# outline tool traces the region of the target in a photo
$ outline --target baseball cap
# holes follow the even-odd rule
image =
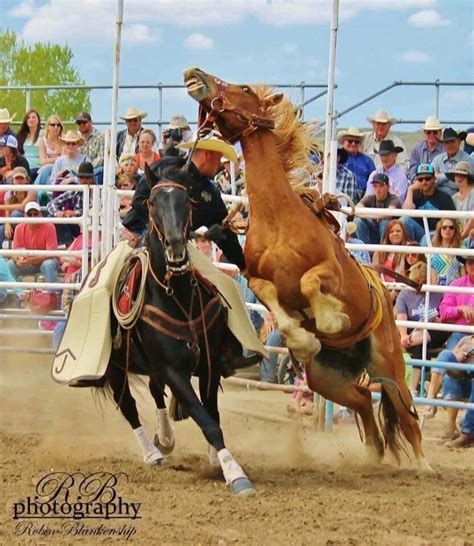
[[[86,112],[81,112],[75,117],[76,122],[79,121],[90,121],[92,120],[91,115],[90,113]]]
[[[389,184],[389,177],[384,173],[376,173],[373,178],[371,182],[371,184],[379,183],[382,184]]]
[[[4,136],[0,138],[0,147],[11,147],[17,149],[18,147],[18,142],[16,137],[12,135],[4,135]]]
[[[10,172],[9,176],[13,179],[18,178],[24,178],[29,179],[28,174],[25,168],[20,166],[15,168]]]
[[[41,208],[39,204],[35,201],[30,201],[32,202],[27,203],[24,210],[25,214],[26,214],[31,210],[37,210],[35,211],[41,212]]]
[[[429,175],[434,176],[435,173],[434,168],[431,164],[426,163],[422,163],[418,166],[417,171],[417,175]]]

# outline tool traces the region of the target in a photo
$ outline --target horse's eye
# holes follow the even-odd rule
[[[246,86],[242,86],[242,90],[246,93],[250,93],[250,88]]]

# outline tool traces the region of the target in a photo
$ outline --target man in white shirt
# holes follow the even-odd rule
[[[147,116],[147,112],[143,112],[134,107],[129,107],[124,116],[120,116],[126,123],[127,128],[117,133],[117,139],[116,152],[117,160],[120,161],[122,155],[134,155],[138,153],[138,143],[140,134],[143,129],[142,124],[142,120]]]

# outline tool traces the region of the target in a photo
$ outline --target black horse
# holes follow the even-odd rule
[[[163,456],[174,448],[174,430],[168,415],[164,399],[164,387],[169,387],[177,403],[170,411],[177,420],[189,415],[200,427],[210,446],[209,457],[211,464],[220,465],[231,492],[242,495],[254,494],[255,490],[244,472],[226,448],[219,423],[218,396],[222,356],[226,337],[226,314],[215,289],[192,268],[187,251],[187,243],[191,224],[193,181],[186,171],[174,169],[163,172],[159,178],[147,167],[145,175],[151,190],[148,202],[149,214],[149,230],[145,244],[149,259],[143,308],[138,321],[128,333],[122,331],[120,348],[113,349],[106,377],[117,405],[132,428],[143,453],[145,463],[159,466],[163,461]],[[140,422],[135,402],[129,387],[127,371],[148,375],[150,379],[149,387],[158,409],[158,432],[153,442]],[[200,400],[191,385],[192,375],[199,376]],[[112,327],[114,336],[117,323],[114,317]]]

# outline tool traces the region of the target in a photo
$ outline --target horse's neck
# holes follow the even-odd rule
[[[241,143],[245,161],[245,183],[252,217],[268,211],[281,211],[282,206],[286,207],[299,200],[288,181],[278,153],[275,136],[270,131],[257,131],[246,137],[242,138]]]

